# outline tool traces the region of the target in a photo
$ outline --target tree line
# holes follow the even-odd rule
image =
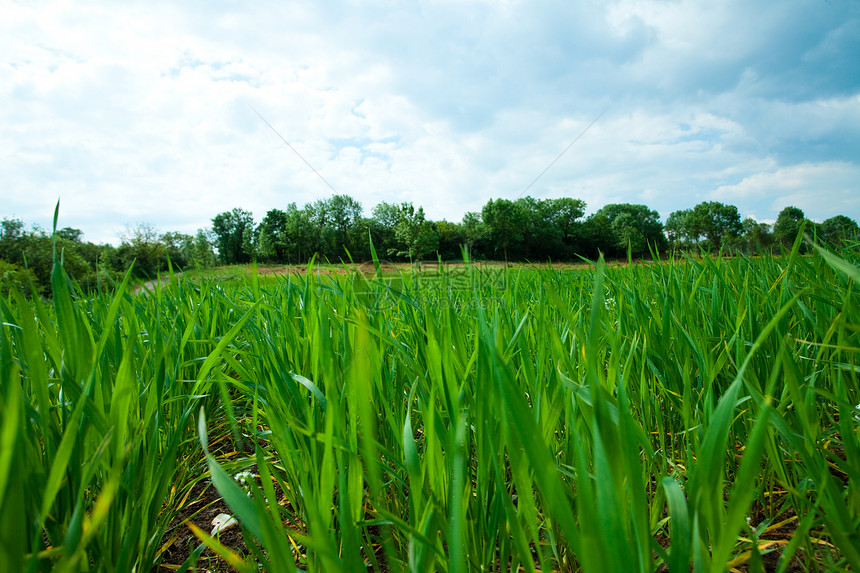
[[[63,250],[66,269],[86,291],[116,279],[134,264],[133,275],[147,279],[167,269],[168,259],[174,268],[186,270],[221,265],[245,264],[254,260],[269,264],[305,264],[314,256],[318,260],[363,262],[371,259],[370,239],[380,257],[393,261],[462,260],[464,250],[472,260],[537,261],[575,261],[581,258],[596,259],[601,253],[608,258],[646,257],[671,250],[708,250],[748,254],[765,253],[791,246],[802,227],[823,242],[836,243],[857,239],[858,223],[841,214],[819,223],[807,221],[802,210],[792,206],[784,208],[773,225],[741,218],[736,206],[707,201],[688,209],[672,212],[663,224],[657,212],[644,205],[624,203],[607,205],[585,218],[586,202],[573,198],[538,199],[528,196],[516,199],[490,199],[479,212],[466,212],[461,222],[433,221],[411,203],[378,203],[367,218],[360,203],[349,195],[336,195],[299,207],[294,203],[269,210],[258,224],[250,211],[238,208],[214,216],[210,228],[199,229],[194,235],[172,232],[161,233],[146,224],[127,229],[118,247],[83,242],[83,231],[67,227],[56,231],[57,247]],[[42,294],[49,290],[54,237],[37,226],[27,229],[20,219],[4,218],[0,230],[0,282],[22,287],[32,282]]]
[[[194,236],[173,232],[160,233],[150,226],[144,224],[125,230],[119,247],[83,241],[84,231],[69,227],[58,229],[54,235],[35,225],[28,229],[22,220],[8,217],[0,221],[0,293],[5,294],[11,284],[21,292],[29,292],[31,283],[38,294],[47,295],[50,290],[50,277],[53,261],[54,243],[62,255],[65,270],[86,292],[102,287],[109,288],[133,266],[133,275],[139,278],[150,278],[167,269],[168,258],[177,269],[205,268],[218,263],[209,235],[202,229]]]
[[[254,260],[277,264],[302,264],[316,254],[321,260],[362,262],[370,259],[369,236],[380,255],[394,261],[437,259],[461,260],[464,249],[473,260],[539,261],[570,261],[596,258],[600,253],[609,258],[650,256],[651,251],[664,253],[671,249],[700,249],[749,254],[763,253],[792,245],[805,220],[807,232],[826,242],[838,242],[857,236],[858,223],[841,214],[818,224],[807,220],[802,210],[791,205],[782,210],[773,226],[750,218],[742,219],[736,206],[704,201],[693,208],[672,212],[663,225],[657,212],[644,205],[624,203],[607,205],[585,218],[586,202],[572,198],[537,199],[529,196],[514,200],[490,199],[479,212],[466,212],[461,222],[430,221],[420,206],[382,202],[374,207],[369,217],[364,217],[360,202],[346,195],[336,195],[298,208],[293,202],[284,209],[270,209],[257,225],[251,212],[239,208],[217,215],[212,221],[212,238],[223,264],[242,264]]]

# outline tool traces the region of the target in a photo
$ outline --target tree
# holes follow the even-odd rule
[[[395,228],[399,221],[401,216],[400,206],[392,203],[382,202],[373,207],[370,223],[370,230],[372,239],[376,249],[379,252],[385,253],[394,248],[395,242]]]
[[[646,252],[650,246],[663,251],[668,243],[663,231],[663,227],[659,220],[659,214],[644,205],[639,205],[623,203],[606,205],[594,214],[595,221],[604,218],[600,223],[600,232],[603,236],[604,241],[608,238],[611,242],[603,248],[615,248],[614,255],[623,255],[629,247],[632,255],[640,255]],[[607,226],[611,237],[606,237]]]
[[[588,217],[583,224],[582,239],[582,254],[593,259],[598,258],[601,253],[605,254],[610,253],[614,256],[621,253],[616,244],[615,236],[612,231],[611,222],[608,216],[601,211],[597,211]],[[624,248],[626,251],[626,244]]]
[[[648,245],[647,240],[642,232],[634,215],[628,212],[623,212],[612,220],[611,227],[617,247],[622,249],[625,245],[632,254],[640,254],[646,251]]]
[[[22,267],[26,261],[26,267],[32,271],[32,275],[36,277],[36,285],[41,294],[48,294],[50,290],[54,245],[62,255],[64,267],[69,276],[80,283],[85,284],[89,275],[93,275],[95,270],[81,254],[79,250],[80,244],[61,237],[53,238],[35,227],[33,232],[24,232],[19,241],[20,262],[16,263]]]
[[[783,209],[779,214],[773,228],[774,238],[785,246],[789,246],[793,244],[799,232],[800,227],[805,217],[804,213],[800,208],[789,206]]]
[[[692,238],[689,233],[688,220],[692,212],[691,209],[673,211],[667,219],[664,226],[669,242],[673,247],[677,248],[684,245],[689,242]]]
[[[562,231],[555,219],[556,215],[552,200],[540,200],[527,196],[517,200],[516,204],[521,221],[521,243],[516,255],[532,260],[560,259],[564,257],[564,247]]]
[[[258,247],[258,253],[262,259],[279,263],[284,263],[287,259],[287,252],[289,245],[289,239],[287,231],[287,213],[279,209],[271,209],[267,213],[259,226]]]
[[[170,257],[171,265],[175,268],[184,269],[191,265],[189,254],[194,240],[194,236],[178,232],[171,231],[162,234],[158,239],[164,247],[166,255]]]
[[[308,205],[299,210],[293,202],[287,208],[287,222],[286,226],[288,238],[288,262],[307,262],[319,248],[319,241],[320,233],[314,224],[312,207]]]
[[[101,265],[103,266],[103,262],[106,260],[107,252],[114,248],[110,245],[99,245],[88,242],[74,242],[76,250],[86,261],[91,268],[95,269]]]
[[[191,266],[196,269],[208,268],[215,265],[217,261],[210,236],[211,233],[205,229],[198,229],[185,255],[186,259]]]
[[[160,240],[158,230],[146,223],[141,223],[135,226],[127,226],[121,238],[122,242],[118,250],[123,269],[127,269],[134,261],[134,272],[136,276],[147,277],[154,277],[161,268],[166,268],[164,256],[166,249],[164,243]]]
[[[226,264],[242,264],[251,261],[252,252],[248,252],[247,235],[246,229],[253,230],[254,225],[252,213],[235,207],[232,211],[220,213],[212,219],[212,229],[215,236],[215,243],[220,259]]]
[[[22,240],[24,236],[24,224],[22,220],[16,219],[4,218],[0,224],[0,259],[16,264],[24,262],[21,257]]]
[[[491,200],[482,209],[481,217],[488,230],[493,245],[498,253],[498,247],[501,246],[505,261],[509,259],[509,247],[516,246],[518,250],[523,237],[523,230],[526,218],[521,205],[506,199]]]
[[[313,205],[304,207],[311,213],[314,230],[317,236],[316,247],[325,257],[332,259],[345,257],[347,250],[351,253],[361,248],[361,244],[367,240],[361,234],[362,208],[359,202],[347,195],[335,195],[327,199],[316,201]]]
[[[842,215],[838,215],[825,220],[820,226],[820,236],[822,240],[835,244],[843,244],[846,240],[857,239],[858,231],[858,223],[846,216]]]
[[[258,254],[259,232],[259,227],[252,224],[245,226],[242,231],[242,239],[241,248],[246,257],[252,260],[256,258]]]
[[[14,289],[23,294],[29,292],[29,283],[38,284],[38,280],[31,269],[24,268],[19,265],[0,259],[0,296],[4,297],[8,296],[10,290]]]
[[[564,197],[557,199],[549,199],[550,214],[550,222],[559,230],[563,247],[562,258],[567,259],[573,259],[580,245],[583,223],[579,220],[584,216],[586,205],[585,201],[578,199]]]
[[[745,249],[748,253],[752,253],[756,251],[761,252],[768,250],[773,242],[773,236],[771,232],[771,225],[764,223],[760,223],[752,218],[747,218],[741,223],[744,229],[743,238]]]
[[[70,241],[80,243],[82,242],[83,232],[79,229],[69,227],[65,227],[56,231],[57,236]]]
[[[400,217],[394,229],[397,248],[396,254],[399,256],[408,257],[410,261],[424,258],[438,249],[439,239],[435,225],[431,222],[426,220],[422,207],[415,209],[411,202],[403,202],[400,208]]]
[[[20,219],[14,219],[6,217],[0,223],[0,241],[15,241],[21,239],[24,234],[24,222]]]
[[[476,254],[476,244],[479,251],[482,246],[487,236],[487,230],[486,226],[481,219],[481,215],[476,212],[467,212],[463,217],[462,224],[466,249],[470,259],[474,258]]]
[[[449,222],[445,220],[435,222],[436,234],[438,237],[438,254],[440,258],[447,261],[458,260],[462,260],[462,248],[466,243],[466,239],[464,229],[461,224]]]
[[[740,236],[743,232],[743,228],[738,210],[735,206],[714,201],[710,202],[703,202],[695,206],[686,216],[684,220],[687,234],[695,240],[705,236],[713,248],[717,250],[721,248],[724,239],[729,239]]]

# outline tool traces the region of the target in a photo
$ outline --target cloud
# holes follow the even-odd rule
[[[48,226],[56,198],[62,197],[61,225],[82,228],[90,240],[115,242],[124,225],[145,221],[161,229],[193,233],[219,212],[242,206],[261,218],[268,209],[309,202],[331,195],[331,189],[254,113],[259,112],[335,189],[361,200],[367,213],[379,201],[410,201],[424,206],[429,218],[455,220],[494,197],[516,198],[600,112],[607,111],[527,192],[537,197],[572,196],[586,200],[590,212],[609,202],[645,203],[663,214],[720,196],[737,203],[741,211],[772,219],[788,200],[822,219],[840,213],[859,219],[858,190],[849,184],[860,160],[860,8],[848,0],[703,4],[692,1],[463,2],[437,1],[411,3],[299,2],[244,5],[223,2],[149,3],[70,2],[10,3],[0,24],[0,141],[3,214]],[[761,193],[756,181],[768,181],[780,194]],[[792,177],[808,183],[791,188]]]
[[[771,213],[776,212],[787,206],[794,206],[802,209],[807,217],[820,222],[837,214],[860,212],[860,190],[857,185],[860,180],[860,166],[843,162],[832,162],[819,164],[806,163],[753,174],[744,178],[737,184],[718,187],[713,194],[714,199],[730,202],[745,199],[761,200],[761,204],[766,205]]]

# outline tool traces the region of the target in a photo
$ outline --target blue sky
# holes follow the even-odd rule
[[[260,220],[267,210],[329,197],[333,191],[259,119],[259,111],[337,191],[358,198],[368,215],[376,203],[410,201],[425,208],[429,218],[456,221],[494,197],[517,198],[535,177],[602,112],[599,120],[527,192],[536,198],[572,196],[586,201],[589,213],[613,202],[645,203],[666,218],[670,212],[713,199],[737,205],[742,215],[772,222],[784,206],[795,205],[816,221],[842,213],[860,221],[860,1],[844,0],[706,2],[685,0],[551,1],[496,0],[341,2],[108,2],[69,0],[61,2],[5,2],[0,27],[0,213],[48,228],[57,198],[61,200],[60,225],[82,228],[88,241],[117,243],[125,228],[141,224],[189,233],[206,226],[217,213],[241,206]]]

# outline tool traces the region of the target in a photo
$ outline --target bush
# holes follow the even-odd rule
[[[0,293],[4,297],[8,296],[10,290],[14,288],[23,294],[29,293],[31,283],[40,290],[37,278],[31,270],[0,259]]]

